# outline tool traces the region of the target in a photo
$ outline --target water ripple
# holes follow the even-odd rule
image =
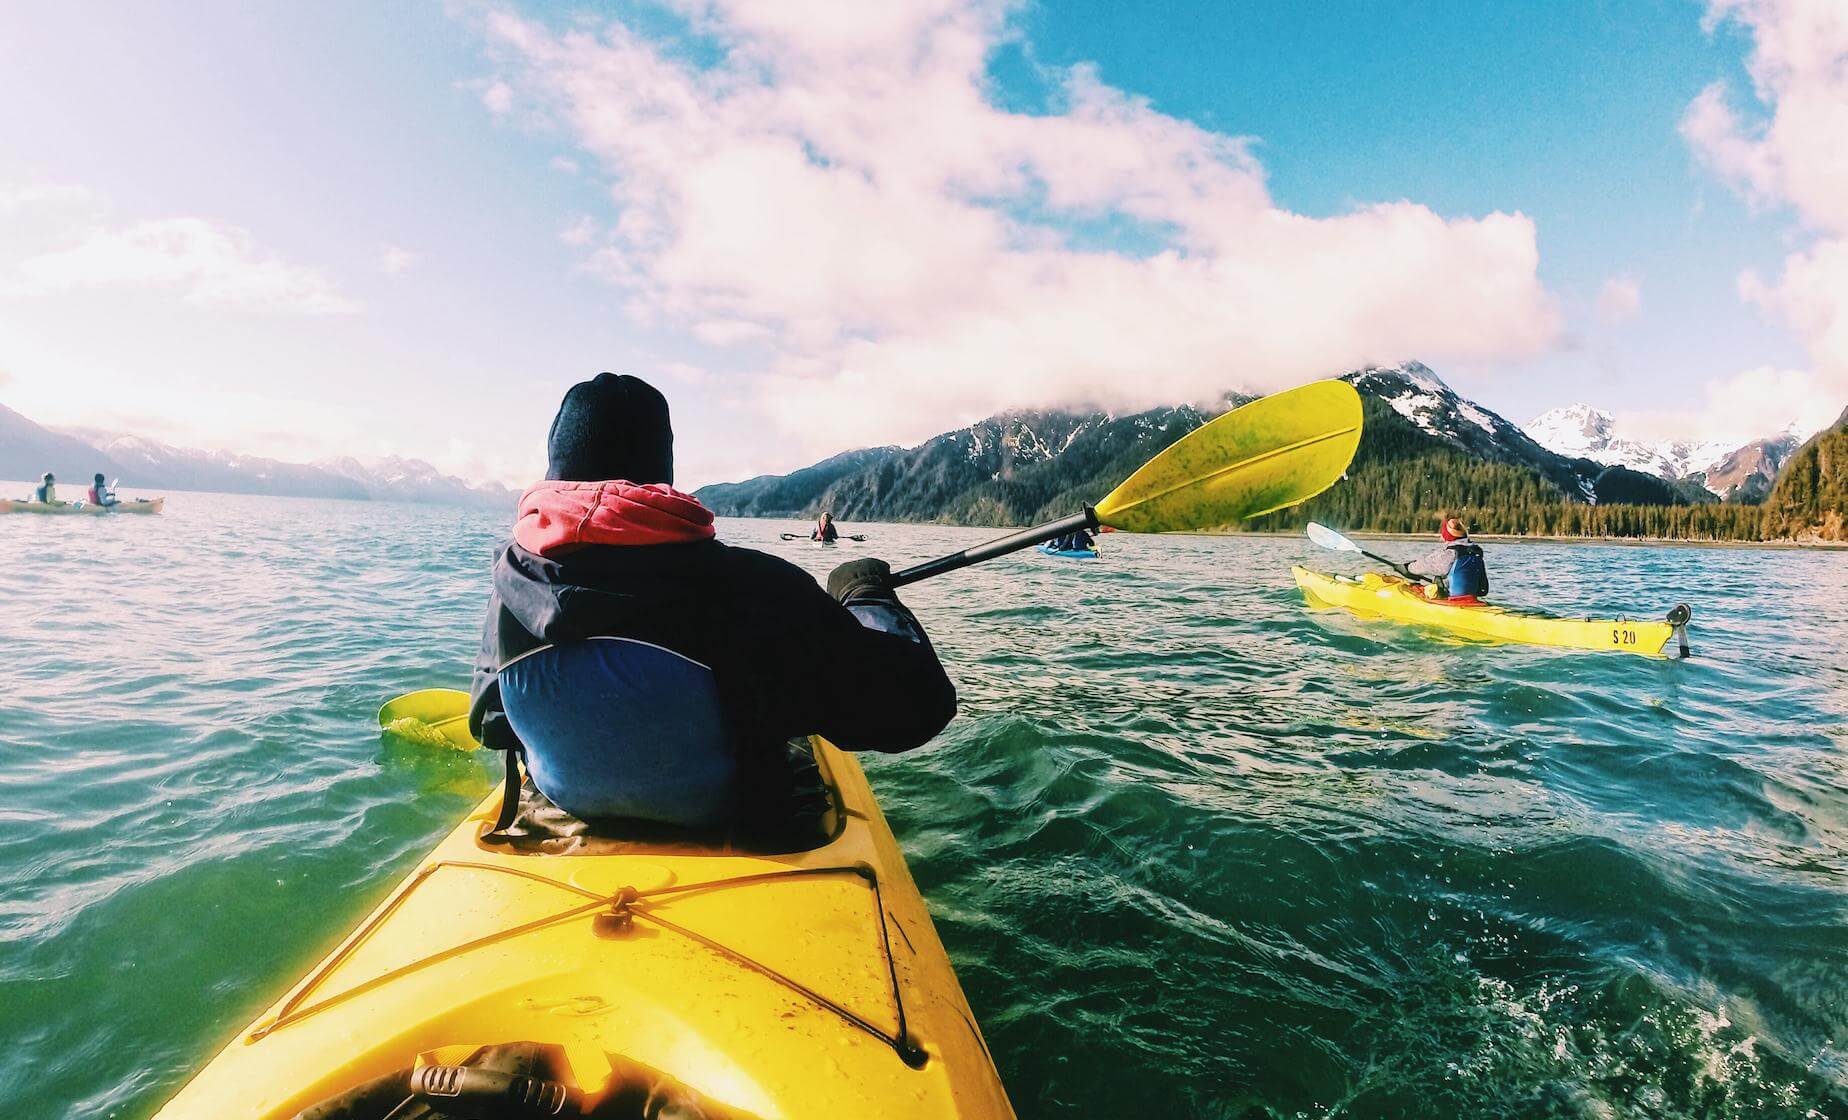
[[[1697,659],[1684,665],[1458,642],[1303,607],[1286,568],[1314,557],[1295,539],[1111,537],[1096,563],[1013,557],[907,590],[959,683],[963,715],[928,751],[868,762],[1022,1115],[1613,1117],[1848,1116],[1848,637],[1847,556],[1532,545],[1492,550],[1497,589],[1508,600],[1642,615],[1693,602]],[[0,1098],[19,1116],[141,1116],[338,936],[492,781],[491,760],[383,748],[370,728],[377,704],[400,691],[464,682],[500,519],[410,506],[176,495],[161,519],[7,519],[1,529],[0,914]],[[788,523],[736,522],[723,531],[811,568],[873,552],[902,565],[982,539],[972,531],[876,526],[865,548],[828,550],[776,539]]]

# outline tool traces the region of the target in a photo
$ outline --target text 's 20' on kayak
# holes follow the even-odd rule
[[[1654,657],[1669,656],[1672,641],[1681,656],[1687,656],[1686,625],[1692,613],[1686,605],[1677,606],[1660,621],[1574,619],[1528,614],[1481,604],[1462,605],[1427,598],[1421,585],[1392,576],[1369,573],[1356,579],[1295,568],[1291,570],[1309,605],[1344,608],[1358,615],[1433,627],[1475,638],[1574,649],[1620,651]]]
[[[517,1117],[1005,1118],[1013,1115],[985,1043],[892,834],[855,759],[817,739],[815,756],[833,801],[813,849],[768,855],[689,841],[600,839],[570,854],[535,854],[480,840],[497,816],[499,793],[478,806],[330,955],[228,1044],[157,1116],[157,1120],[459,1118],[486,1120]],[[453,712],[420,713],[418,717],[465,741],[466,694],[452,693]]]
[[[1048,545],[1041,545],[1038,550],[1047,555],[1060,558],[1075,559],[1096,559],[1100,553],[1095,549],[1058,549]]]
[[[51,504],[37,502],[0,499],[0,513],[35,513],[57,515],[108,515],[116,513],[132,513],[151,514],[160,513],[164,505],[164,497],[120,502],[112,506],[102,506],[76,502]]]

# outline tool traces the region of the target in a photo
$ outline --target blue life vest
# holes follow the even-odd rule
[[[1473,544],[1457,544],[1450,546],[1456,555],[1445,581],[1447,595],[1451,597],[1480,597],[1488,595],[1489,583],[1482,548]]]
[[[716,680],[710,668],[659,646],[631,639],[601,638],[543,647],[509,662],[498,675],[506,718],[524,746],[527,771],[534,785],[559,807],[580,818],[620,818],[702,828],[727,822],[737,808],[740,765],[725,729]]]

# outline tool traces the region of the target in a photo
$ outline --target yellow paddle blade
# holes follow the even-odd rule
[[[427,689],[403,695],[386,703],[379,711],[379,723],[382,730],[404,740],[423,745],[448,747],[465,751],[478,749],[479,745],[469,733],[467,720],[470,702],[468,693],[452,689]]]
[[[1095,506],[1101,524],[1132,532],[1180,531],[1221,526],[1296,505],[1329,488],[1344,475],[1358,447],[1364,418],[1360,396],[1350,384],[1337,380],[1324,380],[1262,398],[1227,412],[1179,440],[1143,466]]]

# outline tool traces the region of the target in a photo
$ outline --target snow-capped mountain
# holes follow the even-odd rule
[[[1180,404],[1129,415],[1073,410],[1010,411],[940,435],[912,448],[888,447],[848,453],[792,473],[704,487],[696,494],[721,516],[806,517],[823,508],[849,520],[940,520],[968,524],[1025,524],[1063,515],[1107,492],[1155,453],[1219,413],[1251,398],[1231,393],[1207,410]],[[1637,472],[1549,451],[1503,417],[1455,393],[1423,363],[1370,367],[1344,375],[1367,400],[1368,426],[1347,487],[1322,503],[1358,502],[1340,515],[1348,524],[1392,525],[1406,503],[1468,507],[1507,503],[1516,492],[1522,501],[1663,504],[1686,500],[1669,483]]]
[[[1648,441],[1622,436],[1611,413],[1580,403],[1549,410],[1529,423],[1524,430],[1541,445],[1560,454],[1628,468],[1672,480],[1685,480],[1701,485],[1716,496],[1758,501],[1767,491],[1779,468],[1807,435],[1792,426],[1781,433],[1740,446],[1729,441],[1670,440]]]
[[[353,481],[315,467],[256,456],[179,447],[135,435],[74,428],[69,433],[90,442],[120,466],[121,476],[132,485],[227,493],[269,494],[287,496],[363,499],[369,496],[364,488]]]
[[[1599,499],[1599,483],[1606,478],[1605,464],[1543,446],[1515,424],[1455,392],[1422,362],[1411,361],[1398,366],[1367,368],[1344,375],[1362,394],[1379,400],[1423,432],[1475,457],[1509,464],[1538,472],[1566,493],[1594,502]]]
[[[374,498],[430,504],[481,506],[495,508],[512,508],[519,495],[514,490],[494,483],[471,484],[458,477],[445,474],[426,461],[389,456],[366,463],[347,456],[315,464],[320,468],[358,483]]]
[[[389,457],[365,463],[349,457],[316,464],[293,463],[259,456],[172,446],[143,436],[76,427],[56,434],[4,409],[0,420],[13,419],[21,432],[38,432],[38,438],[28,439],[13,431],[6,443],[34,449],[41,445],[60,450],[56,466],[45,452],[0,458],[19,458],[27,477],[37,477],[39,460],[75,480],[97,470],[132,487],[299,497],[394,500],[431,504],[509,508],[518,495],[494,483],[475,485],[445,474],[423,460]]]

